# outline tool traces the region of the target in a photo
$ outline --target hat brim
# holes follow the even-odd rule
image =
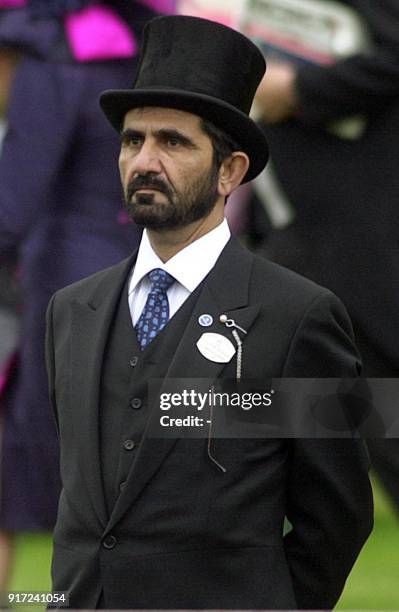
[[[210,121],[217,127],[225,131],[239,145],[241,150],[248,155],[250,162],[249,169],[242,182],[247,182],[255,178],[264,168],[268,159],[268,146],[264,134],[254,121],[241,111],[225,102],[204,94],[164,88],[160,89],[149,89],[121,90],[107,90],[100,95],[100,106],[113,127],[119,132],[122,130],[124,117],[127,112],[133,108],[149,106],[171,108],[192,113]]]

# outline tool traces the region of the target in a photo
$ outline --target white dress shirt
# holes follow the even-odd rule
[[[129,284],[129,307],[133,324],[135,326],[145,305],[151,284],[147,274],[155,268],[160,268],[172,275],[176,280],[168,290],[167,294],[169,303],[169,314],[171,318],[214,266],[231,235],[226,219],[212,230],[180,251],[165,263],[157,255],[152,248],[146,230],[144,230],[137,257],[136,263]]]

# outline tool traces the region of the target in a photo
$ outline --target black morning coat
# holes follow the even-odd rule
[[[153,439],[144,434],[137,440],[126,481],[110,514],[106,510],[99,446],[99,393],[104,351],[113,316],[136,256],[62,290],[53,297],[48,310],[47,355],[50,391],[60,434],[63,489],[54,536],[53,581],[54,591],[70,591],[70,607],[91,609],[99,605],[110,608],[168,609],[258,609],[331,608],[338,600],[348,574],[372,527],[372,498],[368,474],[368,458],[359,439],[211,439],[211,454],[225,471],[209,458],[208,439]],[[274,377],[350,377],[358,375],[359,363],[346,310],[333,294],[283,268],[250,254],[232,238],[194,297],[188,322],[179,328],[179,310],[151,346],[138,356],[147,375],[160,354],[159,370],[171,378],[235,378],[236,358],[226,364],[213,362],[202,355],[195,345],[205,329],[232,338],[231,331],[218,320],[225,313],[248,332],[243,341],[242,377],[268,380]],[[199,324],[200,314],[212,314],[214,324],[206,329]],[[283,538],[284,517],[289,519],[293,529]],[[160,412],[154,408],[151,419]]]

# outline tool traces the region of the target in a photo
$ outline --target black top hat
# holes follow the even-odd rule
[[[132,108],[147,106],[167,107],[190,112],[210,121],[230,135],[250,159],[250,166],[243,183],[253,179],[263,170],[268,158],[268,148],[264,134],[248,115],[258,85],[265,72],[265,61],[259,49],[247,38],[234,30],[209,20],[183,16],[156,17],[146,25],[137,76],[131,89],[104,91],[100,98],[101,107],[112,125],[120,132],[125,114]]]

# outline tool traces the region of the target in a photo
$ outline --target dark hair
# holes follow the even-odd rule
[[[243,150],[226,132],[217,127],[211,122],[205,119],[201,119],[201,129],[207,134],[211,140],[213,148],[213,159],[215,167],[219,169],[224,160],[231,155],[235,151]]]

